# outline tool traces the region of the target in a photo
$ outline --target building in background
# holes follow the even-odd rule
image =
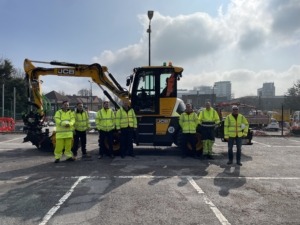
[[[275,97],[275,87],[274,82],[270,83],[263,83],[263,87],[258,89],[257,92],[257,96],[262,97]]]
[[[215,94],[217,98],[217,99],[221,99],[227,101],[232,99],[232,95],[231,82],[229,81],[217,81],[219,82],[215,82],[212,91],[213,89],[213,94]]]
[[[182,99],[185,103],[186,102],[192,103],[195,108],[199,109],[204,107],[206,101],[210,101],[214,107],[215,103],[226,102],[238,102],[242,104],[250,105],[265,112],[274,110],[279,111],[281,110],[284,103],[285,96],[275,96],[275,86],[273,82],[263,83],[263,87],[258,90],[258,95],[254,96],[246,96],[238,98],[234,98],[232,92],[231,81],[219,81],[215,82],[213,86],[197,86],[190,90],[186,89],[178,91],[178,97]]]
[[[207,86],[201,85],[202,86],[197,86],[192,89],[194,90],[189,91],[189,94],[196,94],[200,95],[207,94],[211,94],[213,93],[212,88],[211,86]]]
[[[98,111],[99,109],[102,105],[102,100],[97,96],[87,96],[67,95],[62,95],[55,91],[52,91],[46,94],[45,95],[45,96],[48,101],[50,109],[47,109],[48,113],[48,116],[52,117],[59,108],[60,110],[61,105],[64,100],[68,100],[70,104],[70,109],[72,109],[72,110],[76,108],[76,104],[79,102],[83,103],[85,109],[92,111]]]

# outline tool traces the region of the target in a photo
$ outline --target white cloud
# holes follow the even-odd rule
[[[283,95],[293,85],[299,72],[299,66],[300,50],[299,46],[300,28],[300,5],[298,0],[281,1],[277,0],[233,0],[224,12],[223,7],[219,9],[219,16],[214,18],[207,14],[202,12],[186,15],[179,15],[175,17],[164,16],[157,11],[151,25],[151,56],[152,65],[160,65],[165,61],[173,61],[173,64],[184,67],[184,74],[179,87],[191,89],[195,86],[208,85],[212,86],[215,81],[231,81],[235,97],[247,95],[256,95],[257,89],[262,87],[264,82],[274,82],[277,95]],[[120,83],[125,83],[125,75],[129,75],[134,67],[148,64],[148,35],[145,31],[139,42],[123,48],[114,52],[109,50],[105,51],[93,60],[108,66]],[[148,18],[144,15],[139,15],[139,19],[144,31],[148,28]]]

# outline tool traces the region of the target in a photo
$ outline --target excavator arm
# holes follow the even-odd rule
[[[112,74],[108,72],[108,68],[96,63],[88,65],[84,64],[78,64],[62,62],[53,61],[49,62],[37,61],[33,61],[25,58],[24,65],[24,69],[26,73],[26,78],[31,88],[29,95],[32,94],[32,98],[34,101],[34,103],[40,108],[41,114],[43,110],[43,107],[41,95],[42,91],[40,79],[40,76],[49,75],[61,76],[68,77],[85,77],[90,78],[102,89],[104,94],[112,101],[117,109],[119,107],[108,92],[103,88],[104,85],[107,89],[121,100],[130,102],[129,95],[128,91],[121,87],[121,86],[115,79]],[[49,64],[53,66],[62,66],[60,67],[47,68],[41,67],[35,67],[32,62],[40,63]]]

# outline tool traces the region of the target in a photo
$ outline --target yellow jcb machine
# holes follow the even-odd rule
[[[179,125],[179,116],[185,109],[185,105],[181,99],[177,98],[177,83],[182,76],[183,68],[174,66],[172,64],[159,66],[146,66],[133,69],[133,74],[127,77],[126,83],[129,87],[128,90],[124,89],[108,71],[107,67],[101,65],[96,63],[89,65],[52,61],[50,62],[36,61],[25,59],[24,64],[24,69],[26,73],[26,79],[28,82],[28,96],[29,108],[28,112],[23,118],[25,124],[24,129],[27,135],[24,139],[24,142],[29,141],[39,149],[44,150],[53,151],[54,145],[54,141],[52,136],[47,129],[44,133],[42,129],[43,118],[46,116],[43,106],[40,76],[50,75],[70,77],[86,77],[90,78],[102,89],[105,96],[119,109],[118,105],[110,94],[104,89],[107,89],[122,101],[128,101],[135,111],[138,118],[138,127],[134,141],[136,145],[161,146],[171,146],[173,143],[180,147],[181,143],[181,131]],[[57,67],[51,68],[35,67],[32,63],[46,63]],[[202,150],[201,136],[198,132],[197,137],[197,150]],[[114,150],[118,152],[119,146],[117,132],[115,133]]]

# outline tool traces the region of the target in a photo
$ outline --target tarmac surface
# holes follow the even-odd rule
[[[0,224],[6,225],[17,224],[82,224],[124,224],[203,224],[208,225],[219,224],[223,225],[228,224],[300,224],[300,162],[300,137],[254,137],[253,145],[243,146],[242,155],[243,166],[227,165],[227,144],[217,139],[214,148],[214,154],[215,160],[202,160],[189,157],[182,159],[177,147],[135,147],[136,158],[128,157],[123,159],[118,156],[113,159],[107,157],[97,160],[98,148],[97,135],[89,134],[87,150],[92,156],[92,160],[85,160],[79,159],[74,162],[61,162],[55,165],[52,153],[39,151],[30,143],[22,143],[25,134],[0,134]]]

